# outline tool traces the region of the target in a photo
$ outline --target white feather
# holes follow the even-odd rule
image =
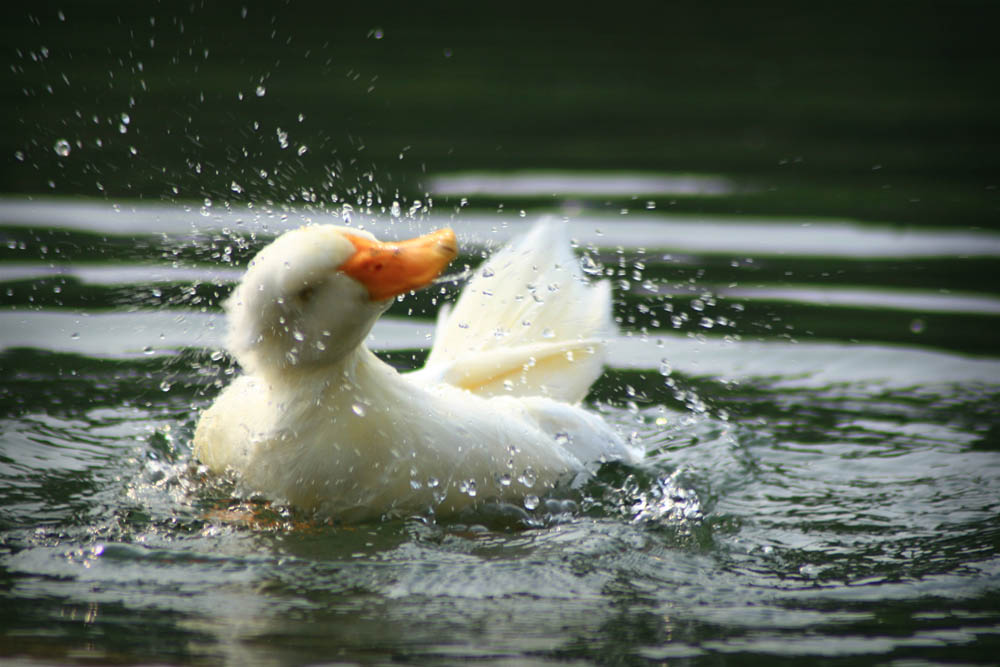
[[[569,402],[579,402],[603,371],[606,344],[616,329],[611,319],[611,290],[608,281],[588,284],[570,247],[565,224],[546,218],[535,224],[529,232],[493,256],[466,286],[454,307],[439,314],[433,348],[422,373],[482,395],[542,395]]]
[[[439,335],[426,370],[400,375],[360,343],[385,305],[367,303],[354,280],[337,271],[346,247],[336,240],[337,228],[309,227],[286,234],[257,257],[228,306],[231,350],[248,371],[223,391],[198,422],[194,442],[196,456],[213,471],[236,470],[246,490],[259,492],[274,500],[350,521],[426,511],[447,514],[492,497],[516,502],[527,495],[541,495],[565,477],[589,469],[587,464],[607,459],[637,460],[642,453],[625,443],[602,419],[576,404],[600,372],[605,340],[612,328],[608,284],[587,285],[557,223],[544,222],[490,260],[451,311],[439,320]],[[331,258],[324,261],[318,247],[330,248]]]

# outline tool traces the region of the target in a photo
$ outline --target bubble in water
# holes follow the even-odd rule
[[[276,134],[279,145],[282,149],[287,149],[289,144],[288,141],[288,133],[284,131],[279,127],[276,130]]]
[[[925,320],[918,318],[912,320],[909,327],[911,332],[915,334],[919,334],[923,333],[926,327]]]
[[[352,404],[352,412],[358,416],[363,417],[366,415],[366,409],[364,405],[356,402]]]
[[[232,181],[230,185],[231,191],[238,194],[242,194],[243,190],[242,186],[235,181]]]
[[[54,148],[56,154],[62,157],[68,157],[71,151],[71,146],[68,140],[64,139],[60,139],[55,143]]]
[[[124,112],[120,114],[121,123],[124,125],[129,125],[131,120],[129,114],[128,114]]]
[[[523,503],[524,507],[530,511],[534,510],[540,505],[540,500],[538,496],[531,494],[524,497]]]
[[[255,92],[257,97],[263,97],[265,96],[267,91],[266,90],[265,86],[259,84],[256,88]]]
[[[512,481],[511,475],[507,473],[503,473],[496,476],[496,480],[499,486],[504,487],[508,487],[511,485]]]
[[[169,392],[172,387],[172,383],[168,380],[164,379],[159,385],[160,390],[164,392]]]
[[[663,358],[660,362],[659,367],[659,373],[665,377],[672,375],[672,369],[671,365],[667,359]]]
[[[537,476],[533,468],[529,466],[524,469],[522,473],[518,477],[518,482],[527,487],[532,487],[537,480]]]
[[[476,497],[477,493],[477,485],[475,480],[470,478],[470,479],[462,481],[459,486],[459,490],[464,493],[470,497]]]
[[[305,145],[300,145],[297,150],[297,154],[298,156],[302,156],[308,151],[308,147]]]
[[[554,338],[555,336],[555,332],[550,328],[545,328],[542,332],[542,337],[548,339]]]

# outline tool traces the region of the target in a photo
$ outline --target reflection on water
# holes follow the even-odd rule
[[[730,195],[737,189],[734,183],[724,177],[692,174],[676,175],[613,172],[593,173],[568,173],[564,171],[529,171],[512,173],[462,173],[436,176],[429,181],[429,190],[436,195],[515,197],[534,197],[538,196],[598,198],[604,196],[639,196]],[[643,204],[647,208],[655,208],[655,201],[648,201]]]
[[[342,219],[333,212],[236,209],[204,215],[200,206],[121,204],[111,217],[102,202],[0,203],[4,258],[0,279],[8,307],[1,315],[0,558],[6,612],[0,612],[0,652],[69,659],[304,663],[331,659],[447,663],[460,659],[609,662],[733,655],[891,658],[923,655],[939,646],[975,658],[1000,634],[997,500],[1000,361],[994,335],[998,300],[969,255],[994,258],[998,239],[986,233],[907,231],[833,223],[690,219],[650,212],[613,217],[582,213],[570,222],[588,273],[614,281],[621,332],[611,343],[611,367],[587,400],[650,455],[643,466],[605,465],[587,483],[558,489],[531,511],[492,503],[446,523],[415,519],[343,528],[234,496],[232,480],[209,480],[191,457],[190,440],[196,416],[239,369],[221,352],[221,303],[250,255],[281,230],[303,221]],[[370,345],[401,370],[420,365],[432,335],[434,311],[460,286],[448,282],[396,304],[372,333]],[[514,217],[472,211],[454,218],[470,266],[525,224]],[[399,222],[399,235],[453,217],[436,211]],[[350,223],[381,231],[388,222],[355,214]]]
[[[744,216],[696,216],[655,213],[640,210],[612,215],[577,211],[569,220],[571,235],[580,243],[608,247],[617,246],[744,257],[777,256],[866,258],[949,257],[1000,257],[1000,234],[987,231],[913,228],[811,218],[767,219]],[[344,224],[345,218],[340,208],[226,205],[221,207],[162,205],[123,205],[92,201],[70,203],[56,200],[27,201],[0,198],[0,221],[8,228],[35,227],[127,234],[177,234],[200,235],[224,230],[272,236],[303,224]],[[381,237],[400,238],[460,219],[459,240],[465,243],[500,245],[525,226],[522,216],[485,215],[474,211],[459,214],[428,210],[415,219],[390,217],[390,204],[348,217],[347,222],[369,230]]]

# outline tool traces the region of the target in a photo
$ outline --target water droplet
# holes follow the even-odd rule
[[[265,86],[259,84],[256,88],[255,92],[257,97],[263,97],[265,96],[267,91],[266,90]]]
[[[601,275],[604,269],[589,255],[583,255],[581,262],[581,267],[584,272],[590,275]]]
[[[489,278],[494,276],[495,272],[489,267],[484,267],[481,273],[481,275],[485,278]]]
[[[537,476],[533,468],[529,466],[524,469],[522,473],[518,477],[518,482],[527,487],[532,487],[537,480]]]
[[[912,320],[909,327],[911,332],[915,334],[919,334],[923,333],[926,328],[925,320],[918,318]]]
[[[542,332],[542,337],[548,339],[554,338],[556,334],[555,333],[551,328],[545,328]]]
[[[282,149],[287,149],[289,144],[288,143],[288,134],[279,127],[276,130],[276,134],[279,145]]]
[[[77,332],[73,332],[70,337],[73,340],[77,340],[80,338],[80,334]]]
[[[125,125],[129,125],[130,123],[130,116],[126,113],[124,112],[120,114],[121,123]]]
[[[692,300],[690,305],[692,309],[699,312],[704,310],[705,304],[701,299],[697,299]]]
[[[439,487],[440,483],[438,479],[434,477],[429,477],[426,482],[427,486],[432,489]]]
[[[293,330],[292,335],[295,340],[300,342],[305,340],[305,334],[298,330]]]
[[[418,479],[412,478],[411,477],[410,484],[411,488],[415,490],[417,490],[421,489],[423,485]]]
[[[232,181],[230,187],[231,191],[235,193],[239,194],[243,192],[242,186],[235,181]]]
[[[390,213],[392,217],[396,218],[400,217],[401,213],[401,207],[398,201],[393,201],[390,207]]]
[[[555,442],[561,446],[568,446],[571,442],[571,438],[568,433],[564,432],[559,432],[554,435]]]
[[[297,150],[297,154],[300,156],[304,155],[308,150],[308,147],[305,145],[300,145]]]
[[[64,139],[61,139],[56,142],[54,146],[54,150],[56,154],[62,157],[68,157],[71,151],[71,146],[68,140]]]
[[[364,405],[356,402],[352,404],[352,412],[358,416],[363,417],[366,415],[366,409]]]
[[[511,475],[507,473],[503,473],[496,476],[496,480],[499,486],[504,487],[508,487],[512,484],[512,479]]]
[[[476,497],[477,493],[477,485],[475,479],[470,478],[470,479],[461,481],[459,486],[459,490],[464,493],[470,497]]]
[[[808,578],[816,578],[820,574],[821,570],[819,566],[812,564],[805,564],[799,568],[800,574]]]
[[[172,384],[169,380],[164,379],[159,385],[160,390],[164,392],[168,392],[172,389]]]
[[[664,376],[670,376],[672,372],[672,368],[670,362],[666,358],[662,358],[660,362],[659,367],[659,373]]]
[[[535,495],[531,494],[526,496],[523,501],[524,506],[527,510],[532,511],[538,507],[540,503],[540,499]]]
[[[148,345],[143,348],[143,353],[146,355],[151,355],[154,353],[154,349],[150,346]]]

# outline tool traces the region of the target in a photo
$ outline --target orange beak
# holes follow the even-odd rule
[[[434,280],[457,255],[457,242],[453,230],[446,228],[410,240],[385,243],[345,233],[346,238],[355,246],[356,252],[338,268],[342,272],[357,280],[367,288],[372,301],[381,301],[424,286]]]

